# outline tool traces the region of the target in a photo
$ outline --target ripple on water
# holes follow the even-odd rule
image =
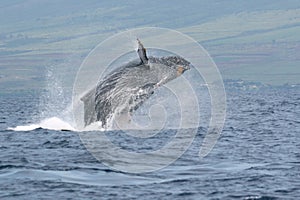
[[[186,154],[180,159],[166,168],[156,172],[138,175],[128,174],[114,171],[103,165],[92,156],[82,144],[77,133],[40,129],[17,132],[6,128],[31,123],[35,120],[25,118],[35,111],[37,102],[31,95],[7,97],[0,96],[4,103],[0,105],[0,150],[0,198],[38,199],[47,198],[86,198],[90,199],[104,198],[117,199],[121,198],[136,199],[142,197],[146,199],[257,199],[297,199],[299,195],[299,187],[300,155],[299,151],[300,143],[299,131],[300,127],[299,115],[300,111],[299,102],[299,91],[273,90],[266,90],[253,93],[245,91],[232,92],[227,94],[228,106],[226,124],[221,136],[212,152],[208,156],[201,160],[197,157],[201,142],[206,132],[206,128],[200,128],[195,140]],[[142,144],[125,138],[117,137],[122,134],[118,132],[107,132],[108,135],[112,134],[113,142],[127,148]],[[158,146],[150,146],[156,143],[147,141],[145,147],[147,151]],[[151,139],[161,145],[161,141],[153,138]],[[22,117],[18,116],[22,112]]]

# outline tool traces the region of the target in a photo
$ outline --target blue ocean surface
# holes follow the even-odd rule
[[[77,132],[70,131],[50,130],[43,128],[38,128],[28,131],[16,131],[8,128],[22,125],[39,123],[35,117],[39,115],[40,93],[26,91],[15,93],[10,92],[1,93],[0,100],[0,199],[124,199],[267,199],[300,199],[300,139],[299,135],[300,125],[300,88],[280,88],[270,87],[256,90],[227,90],[227,115],[224,129],[216,145],[209,155],[201,160],[198,156],[198,152],[206,131],[206,127],[199,127],[196,137],[192,144],[186,153],[174,163],[160,170],[152,172],[139,174],[133,174],[116,171],[109,168],[93,157],[82,143]],[[156,140],[160,140],[169,135],[174,135],[174,130],[165,130],[163,134],[158,134]],[[116,131],[108,131],[107,134],[117,136],[122,133]],[[153,150],[157,147],[150,145]]]

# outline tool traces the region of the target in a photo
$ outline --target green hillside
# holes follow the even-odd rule
[[[72,82],[79,67],[85,56],[99,43],[113,34],[132,28],[150,26],[173,28],[191,36],[204,46],[214,59],[225,79],[241,79],[271,84],[275,85],[300,83],[298,78],[300,73],[299,62],[300,38],[300,10],[297,1],[269,1],[269,4],[264,1],[246,2],[238,4],[233,0],[224,3],[217,1],[190,1],[186,2],[178,1],[151,2],[141,1],[131,1],[121,4],[116,1],[90,1],[85,3],[81,1],[43,1],[43,7],[37,2],[26,0],[19,0],[11,1],[5,0],[0,3],[0,60],[0,90],[43,88],[45,84],[46,74],[49,68],[62,77],[67,87],[72,87]]]

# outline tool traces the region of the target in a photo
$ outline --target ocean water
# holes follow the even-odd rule
[[[195,140],[185,154],[175,162],[166,168],[149,173],[139,174],[133,174],[115,171],[104,165],[90,154],[82,143],[77,132],[69,131],[51,130],[47,129],[47,123],[56,123],[57,127],[67,125],[55,117],[43,123],[44,128],[37,128],[41,115],[41,92],[35,92],[1,93],[0,100],[0,199],[52,199],[56,198],[65,199],[300,199],[300,92],[299,88],[266,88],[251,91],[227,90],[227,114],[225,126],[221,136],[211,153],[203,159],[199,159],[198,154],[200,145],[206,131],[206,126],[199,127]],[[168,134],[172,136],[174,130],[165,130],[163,134],[158,134],[156,140],[160,140]],[[9,128],[28,124],[32,126],[20,127],[18,132]],[[118,136],[121,132],[108,130],[107,134]]]

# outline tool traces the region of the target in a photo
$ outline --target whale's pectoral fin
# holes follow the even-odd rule
[[[143,45],[139,39],[137,39],[138,43],[138,48],[137,52],[141,61],[141,63],[147,65],[148,63],[148,59],[146,54],[146,50]]]

